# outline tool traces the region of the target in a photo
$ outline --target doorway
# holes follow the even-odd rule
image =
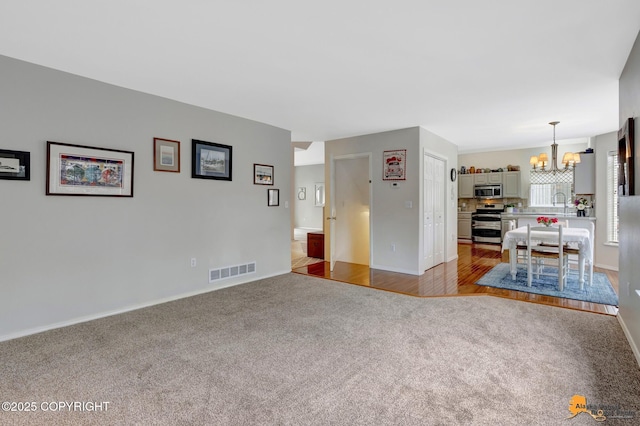
[[[371,203],[371,154],[365,153],[334,157],[332,163],[330,212],[332,212],[329,222],[330,232],[330,260],[332,270],[336,261],[351,263],[369,266],[371,253],[370,246],[371,223],[370,219]]]

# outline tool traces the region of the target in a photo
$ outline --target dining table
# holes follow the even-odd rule
[[[593,243],[591,234],[588,229],[563,227],[562,238],[563,245],[564,243],[577,246],[578,250],[578,269],[580,289],[584,289],[585,277],[584,278],[585,265],[589,267],[588,280],[588,284],[591,285],[593,276]],[[516,280],[517,264],[517,245],[527,242],[527,227],[523,226],[509,231],[504,235],[502,245],[502,251],[509,250],[510,271],[513,280]],[[557,243],[558,239],[558,230],[550,227],[531,227],[531,236],[532,242],[539,243]]]

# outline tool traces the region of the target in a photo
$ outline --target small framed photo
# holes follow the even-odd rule
[[[119,197],[133,197],[134,152],[48,141],[47,146],[47,160],[46,195],[108,196]]]
[[[224,180],[232,181],[232,146],[225,145],[192,139],[192,178]]]
[[[180,173],[180,142],[178,141],[159,138],[154,138],[154,171],[171,172]]]
[[[258,164],[254,164],[254,184],[261,185],[274,185],[274,167],[269,165]]]
[[[315,206],[320,207],[324,207],[325,203],[325,191],[324,182],[317,182],[319,183],[315,183],[315,197],[314,202]]]
[[[279,189],[268,189],[268,206],[279,206]]]
[[[383,156],[383,180],[406,180],[406,149],[400,150],[384,151]]]
[[[0,179],[13,180],[21,180],[30,181],[30,152],[6,150],[0,149]]]

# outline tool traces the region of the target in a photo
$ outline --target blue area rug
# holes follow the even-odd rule
[[[527,274],[526,265],[519,264],[517,269],[516,280],[512,280],[509,263],[500,263],[480,279],[476,284],[493,287],[551,296],[614,306],[618,306],[618,297],[605,274],[595,272],[591,287],[585,281],[584,290],[580,290],[577,271],[570,273],[567,279],[567,284],[562,292],[558,291],[558,280],[552,276],[545,276],[533,277],[532,287],[527,287]],[[545,266],[545,272],[551,272],[557,268]]]

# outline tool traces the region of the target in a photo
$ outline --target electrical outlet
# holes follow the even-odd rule
[[[391,246],[391,251],[394,252],[396,251],[396,246],[397,245],[393,244]]]
[[[191,266],[192,267],[196,267],[197,262],[196,259],[197,258],[191,258],[190,262]]]

